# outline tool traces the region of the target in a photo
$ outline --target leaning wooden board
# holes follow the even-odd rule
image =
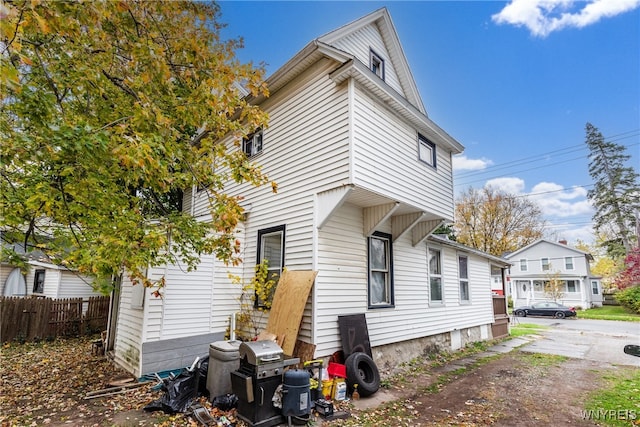
[[[293,354],[294,349],[303,315],[304,309],[317,273],[316,271],[295,271],[285,270],[280,277],[275,293],[273,301],[265,331],[274,334],[279,337],[284,336],[283,342],[281,346],[284,354],[289,355]]]

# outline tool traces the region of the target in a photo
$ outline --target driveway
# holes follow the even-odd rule
[[[553,354],[595,361],[606,362],[616,365],[627,365],[640,367],[640,358],[626,354],[622,351],[626,344],[640,344],[640,322],[609,321],[603,320],[580,319],[578,314],[578,318],[560,320],[542,317],[520,317],[515,320],[521,323],[530,323],[548,326],[550,328],[540,331],[541,338],[521,347],[524,352]]]

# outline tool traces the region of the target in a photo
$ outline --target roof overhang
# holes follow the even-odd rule
[[[448,134],[434,122],[403,97],[376,75],[364,64],[356,60],[350,60],[339,68],[330,74],[330,77],[338,86],[349,79],[354,79],[363,88],[383,102],[393,111],[416,127],[423,135],[435,143],[447,148],[454,154],[458,154],[463,152],[464,148],[460,143]]]

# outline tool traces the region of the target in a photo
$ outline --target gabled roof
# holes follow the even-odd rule
[[[341,64],[330,76],[338,84],[348,78],[354,78],[369,91],[381,99],[396,112],[417,127],[419,131],[435,142],[442,144],[455,154],[462,153],[464,147],[428,117],[389,14],[386,8],[381,8],[357,20],[345,25],[314,40],[309,43],[267,79],[266,83],[271,93],[275,93],[303,72],[310,66],[322,58],[330,58]],[[374,74],[353,55],[331,45],[335,41],[373,23],[377,26],[382,36],[405,94],[399,94],[380,78],[373,79]],[[248,97],[251,103],[260,103],[266,98],[261,95],[257,97]]]
[[[591,254],[565,244],[550,241],[543,239],[539,239],[534,242],[518,250],[508,254],[503,257],[510,259],[527,250],[536,246],[540,244],[545,243],[559,247],[563,249],[581,254],[592,260],[593,258]]]
[[[376,24],[380,32],[389,54],[398,74],[401,86],[408,101],[412,104],[421,112],[426,115],[426,111],[421,98],[409,66],[397,33],[387,9],[384,7],[328,33],[318,38],[317,41],[331,46],[336,40],[344,38],[366,26],[372,24]]]

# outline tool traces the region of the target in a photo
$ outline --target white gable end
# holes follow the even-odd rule
[[[332,46],[351,54],[358,60],[369,67],[370,63],[370,54],[372,51],[384,61],[384,78],[385,82],[404,97],[407,98],[407,94],[404,92],[399,80],[398,74],[393,63],[388,49],[383,40],[377,24],[372,23],[334,42]]]

